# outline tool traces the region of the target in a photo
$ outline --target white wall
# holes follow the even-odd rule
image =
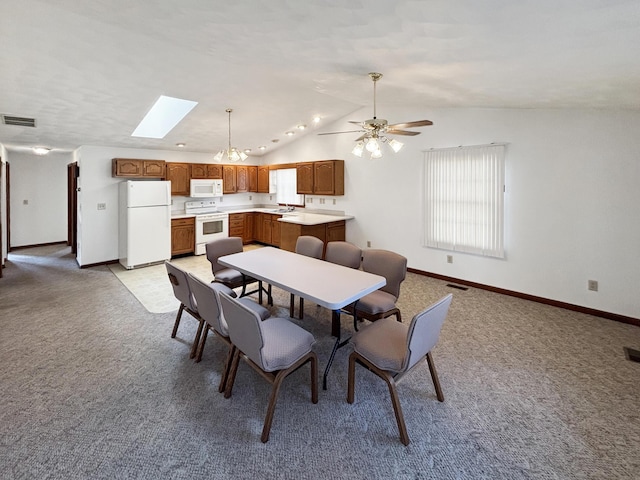
[[[640,198],[640,111],[567,110],[385,108],[383,116],[391,122],[431,119],[435,125],[419,129],[422,135],[398,138],[406,144],[398,155],[386,148],[382,159],[358,158],[350,154],[356,134],[317,136],[312,132],[297,142],[265,156],[266,164],[336,158],[345,159],[345,197],[336,197],[335,208],[357,217],[347,224],[347,239],[363,248],[369,240],[374,248],[390,249],[407,256],[409,267],[595,309],[640,318],[640,255],[636,252],[640,241]],[[424,149],[483,144],[506,141],[506,259],[500,260],[458,253],[453,254],[454,264],[446,264],[446,251],[422,247],[422,215],[421,199]],[[319,131],[352,130],[346,120],[363,120],[371,116],[367,108]],[[599,292],[587,291],[587,279],[599,281]]]
[[[158,159],[173,162],[200,163],[213,163],[213,155],[200,153],[92,146],[83,146],[77,150],[77,158],[80,169],[78,201],[78,263],[82,266],[118,260],[118,184],[125,180],[121,178],[111,178],[112,158]],[[236,194],[223,196],[218,208],[223,209],[235,206],[262,203],[264,195],[253,194]],[[192,199],[184,197],[173,197],[172,211],[184,211],[184,202]],[[106,203],[106,210],[97,210],[98,203]],[[250,158],[244,163],[250,165],[258,163]]]
[[[27,152],[19,152],[9,151],[6,159],[10,164],[10,210],[11,232],[10,245],[12,247],[67,241],[67,165],[73,161],[71,153],[53,151],[46,155],[40,156]]]

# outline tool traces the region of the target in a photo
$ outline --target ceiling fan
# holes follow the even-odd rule
[[[365,149],[371,153],[371,158],[380,158],[382,154],[380,146],[380,142],[387,143],[397,153],[404,144],[394,139],[388,139],[385,135],[397,135],[414,136],[421,133],[404,129],[409,128],[433,125],[430,120],[422,120],[392,124],[388,124],[387,120],[383,119],[378,119],[376,115],[376,83],[383,75],[380,73],[372,72],[367,75],[372,79],[374,88],[374,113],[373,118],[361,122],[353,121],[348,122],[360,126],[360,130],[321,133],[318,135],[329,135],[345,133],[364,133],[356,139],[356,145],[351,153],[361,157]]]

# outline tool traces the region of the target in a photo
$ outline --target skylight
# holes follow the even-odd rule
[[[197,102],[161,95],[134,131],[131,136],[135,137],[156,138],[162,138],[182,120],[197,104]]]

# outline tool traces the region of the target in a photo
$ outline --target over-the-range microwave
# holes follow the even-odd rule
[[[190,197],[201,198],[221,197],[223,194],[223,179],[190,179]]]

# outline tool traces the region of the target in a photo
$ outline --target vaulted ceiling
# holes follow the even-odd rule
[[[0,114],[36,118],[36,128],[0,124],[0,142],[10,149],[38,145],[70,150],[86,145],[173,149],[182,141],[190,151],[214,152],[227,146],[228,124],[225,108],[232,108],[232,143],[257,155],[260,144],[271,150],[305,135],[321,132],[328,124],[372,104],[372,84],[366,73],[377,70],[385,75],[378,85],[378,105],[422,107],[593,108],[640,109],[640,3],[636,0],[486,0],[336,0],[314,1],[284,0],[243,0],[235,2],[212,0],[95,0],[84,2],[76,0],[0,0]],[[163,139],[142,139],[129,136],[160,94],[198,101],[197,107]],[[283,135],[301,123],[311,127],[291,137]],[[323,118],[318,126],[311,126],[314,114]]]

